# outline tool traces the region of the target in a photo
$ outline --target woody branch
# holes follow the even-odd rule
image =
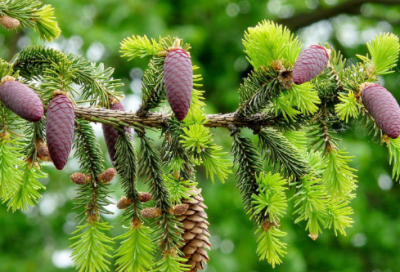
[[[86,120],[94,122],[106,123],[110,122],[122,122],[132,126],[140,124],[146,127],[168,127],[168,120],[172,117],[169,114],[155,113],[148,112],[146,116],[139,116],[137,113],[125,111],[111,110],[103,108],[76,106],[75,109],[75,113],[76,117],[85,119]],[[257,127],[263,127],[274,124],[279,117],[273,117],[266,114],[255,114],[245,117],[239,117],[234,113],[227,113],[225,114],[208,114],[205,125],[207,127],[224,127],[228,128],[235,127],[248,127],[252,128]]]

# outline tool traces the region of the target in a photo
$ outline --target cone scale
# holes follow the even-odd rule
[[[399,105],[396,100],[390,92],[383,87],[378,85],[375,84],[367,86],[363,89],[361,94],[362,102],[367,110],[371,115],[383,133],[394,139],[398,138],[400,134],[400,109]]]
[[[312,45],[306,49],[301,53],[294,66],[293,71],[293,82],[298,85],[302,84],[314,78],[320,74],[324,70],[327,65],[329,58],[329,54],[325,48],[317,45]]]
[[[167,55],[164,62],[164,79],[165,87],[167,98],[172,110],[179,121],[182,121],[186,116],[189,110],[191,100],[193,85],[193,73],[191,60],[187,52],[182,49],[172,49]]]
[[[6,80],[0,87],[0,99],[9,109],[22,118],[28,121],[37,122],[41,120],[43,116],[44,112],[44,108],[42,102],[37,94],[30,88],[24,84],[20,82],[13,80]]]
[[[73,104],[67,96],[63,95],[57,95],[50,101],[48,111],[47,109],[46,130],[46,134],[49,153],[54,164],[58,170],[62,170],[67,162],[72,146],[74,134],[74,125],[75,117]]]

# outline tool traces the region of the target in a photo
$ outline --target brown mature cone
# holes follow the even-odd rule
[[[183,235],[184,243],[180,250],[185,254],[184,258],[188,259],[187,264],[192,266],[190,272],[195,272],[199,270],[203,270],[206,263],[209,259],[206,249],[210,250],[211,245],[209,241],[209,237],[210,235],[208,229],[207,215],[204,210],[207,208],[203,203],[204,199],[201,195],[201,189],[196,188],[192,188],[192,192],[196,195],[189,198],[191,199],[184,199],[181,203],[190,205],[188,209],[180,218],[184,231]]]

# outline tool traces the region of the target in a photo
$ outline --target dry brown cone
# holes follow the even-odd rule
[[[209,241],[209,236],[207,216],[204,209],[208,208],[203,204],[204,200],[201,194],[201,189],[192,187],[192,192],[196,196],[191,196],[190,199],[184,199],[181,204],[188,204],[189,208],[180,218],[183,225],[184,233],[183,232],[184,245],[180,249],[185,254],[184,258],[188,259],[187,264],[191,265],[191,269],[190,272],[195,272],[199,270],[203,270],[206,263],[209,259],[206,249],[210,250],[211,245]]]

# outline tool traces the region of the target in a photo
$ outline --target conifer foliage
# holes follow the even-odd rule
[[[84,57],[39,46],[27,46],[9,62],[0,59],[0,78],[4,84],[0,86],[0,197],[11,211],[26,210],[35,204],[45,188],[39,181],[44,176],[42,165],[48,163],[62,169],[67,162],[72,144],[81,169],[70,176],[77,189],[75,208],[79,214],[72,245],[74,265],[81,272],[110,271],[111,258],[115,258],[115,271],[139,272],[150,271],[200,271],[211,257],[206,206],[196,179],[196,165],[203,165],[210,181],[233,182],[230,175],[235,168],[235,175],[245,211],[257,227],[257,253],[261,260],[265,259],[274,267],[282,262],[287,250],[285,226],[280,224],[283,216],[294,216],[294,223],[304,222],[306,230],[313,241],[327,228],[344,235],[353,222],[351,202],[356,196],[357,176],[349,164],[353,157],[341,147],[337,128],[353,119],[376,140],[388,146],[394,177],[400,178],[399,106],[389,91],[376,84],[377,76],[392,73],[399,54],[399,38],[391,33],[381,34],[368,43],[369,56],[358,56],[362,62],[348,65],[339,52],[328,45],[315,45],[300,55],[302,44],[288,29],[269,21],[263,21],[245,32],[243,46],[253,70],[238,88],[239,104],[236,112],[223,115],[206,115],[200,76],[190,61],[190,45],[177,38],[161,37],[157,40],[135,35],[122,41],[121,54],[130,59],[150,57],[142,82],[142,104],[131,121],[121,104],[123,96],[117,88],[123,85],[112,76],[114,70],[88,61]],[[0,3],[0,22],[6,29],[35,28],[43,40],[58,38],[60,31],[53,17],[53,8],[38,1],[7,0]],[[102,215],[111,213],[105,207],[111,204],[109,184],[117,172],[123,193],[116,206],[124,210],[122,223],[127,231],[114,238],[109,236],[111,227]],[[232,141],[233,166],[225,151],[214,142],[210,127],[223,127],[229,129]],[[106,170],[104,158],[90,122],[101,122],[114,168]],[[159,150],[148,134],[149,127],[160,132],[164,140]],[[156,114],[156,110],[167,101],[175,114]],[[307,69],[316,63],[318,67],[297,81],[298,67]],[[138,192],[137,185],[140,181],[148,186],[148,192]],[[255,137],[248,137],[242,128],[250,129]],[[289,205],[295,209],[293,215],[287,215]],[[76,106],[81,102],[90,102],[88,107]],[[132,130],[139,145],[135,147]],[[32,113],[28,107],[35,104]]]

